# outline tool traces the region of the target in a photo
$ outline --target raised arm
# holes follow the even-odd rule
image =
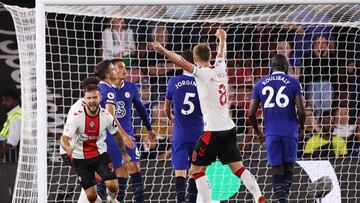
[[[215,36],[219,39],[218,48],[218,50],[216,58],[223,58],[223,60],[226,56],[226,32],[222,29],[217,29],[216,34],[215,32]]]
[[[154,50],[170,59],[173,63],[180,67],[184,70],[191,73],[193,72],[193,64],[192,64],[186,60],[181,56],[172,51],[168,50],[162,46],[159,42],[155,41],[156,42],[152,42],[151,45],[152,46]]]

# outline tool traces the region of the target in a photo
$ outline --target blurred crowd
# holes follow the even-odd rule
[[[299,137],[299,157],[324,157],[359,156],[360,146],[360,132],[359,99],[360,62],[359,58],[360,40],[356,35],[360,30],[352,28],[327,26],[323,25],[294,25],[290,24],[276,25],[244,24],[190,23],[167,23],[151,21],[115,18],[107,20],[102,33],[102,42],[99,48],[102,59],[121,57],[126,61],[128,76],[127,80],[138,84],[142,100],[148,109],[151,116],[154,128],[158,135],[157,142],[151,142],[141,135],[146,135],[138,117],[134,119],[138,139],[142,141],[141,149],[145,158],[153,158],[170,159],[172,127],[167,120],[164,112],[163,103],[165,96],[167,81],[173,76],[182,74],[181,70],[168,60],[154,51],[148,42],[157,41],[167,48],[179,53],[186,49],[191,49],[199,42],[209,43],[215,57],[216,51],[215,30],[220,27],[227,31],[227,50],[229,85],[229,101],[231,105],[230,112],[236,124],[239,138],[239,147],[245,152],[251,152],[253,146],[257,144],[247,118],[253,85],[261,77],[269,74],[271,68],[270,59],[276,54],[282,54],[288,57],[291,67],[288,74],[300,80],[305,91],[307,119],[306,124],[306,137]],[[260,117],[262,109],[258,110]]]

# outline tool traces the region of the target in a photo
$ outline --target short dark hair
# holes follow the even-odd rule
[[[19,103],[20,103],[20,94],[14,89],[9,89],[7,90],[3,92],[2,92],[1,96],[4,97],[9,97],[13,99],[15,101]]]
[[[112,64],[110,60],[104,60],[100,62],[96,65],[94,73],[100,80],[104,80],[105,78],[105,76],[108,72],[110,64]]]
[[[194,64],[193,53],[190,49],[185,49],[187,50],[184,50],[181,54],[182,57],[187,61],[193,64]]]
[[[273,57],[272,58],[272,62],[271,60],[272,65],[272,69],[277,70],[283,70],[283,71],[287,68],[289,68],[289,63],[287,57],[283,55],[279,54],[278,54]]]
[[[98,85],[94,84],[88,84],[84,89],[83,87],[84,93],[89,92],[96,90],[96,91],[100,91],[100,89]]]
[[[89,77],[83,80],[81,86],[82,89],[84,89],[89,85],[93,84],[98,85],[98,84],[100,81],[100,79],[98,77],[94,76],[89,76]]]
[[[201,43],[197,45],[194,48],[194,56],[196,56],[202,61],[206,62],[210,60],[211,58],[211,50],[208,44],[204,43]]]
[[[113,64],[119,62],[123,62],[125,61],[121,58],[115,58],[111,60],[111,64],[112,62]]]

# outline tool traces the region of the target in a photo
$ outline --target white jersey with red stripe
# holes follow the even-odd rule
[[[69,111],[67,116],[67,120],[66,123],[70,122],[69,121],[69,115],[73,115],[75,112],[79,111],[83,111],[86,104],[84,100],[84,98],[81,98],[77,100],[71,107]],[[66,154],[67,152],[63,149],[61,145],[60,146],[60,154]],[[65,123],[63,133],[65,130],[66,124]]]
[[[92,117],[86,114],[84,106],[83,109],[76,111],[68,117],[68,121],[64,129],[64,135],[71,138],[71,145],[75,148],[72,154],[72,158],[77,159],[87,159],[96,157],[107,151],[107,146],[105,142],[106,136],[106,130],[108,130],[111,134],[115,134],[117,131],[117,127],[114,121],[114,117],[105,109],[101,108],[99,112],[96,116]]]
[[[200,103],[201,109],[203,114],[204,122],[204,131],[225,131],[233,128],[235,125],[231,118],[229,112],[228,93],[228,78],[226,70],[226,64],[225,59],[217,58],[215,62],[214,67],[204,67],[194,66],[192,74],[195,76]]]

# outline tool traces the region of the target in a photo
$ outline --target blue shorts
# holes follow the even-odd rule
[[[115,138],[111,134],[107,132],[107,135],[105,141],[107,145],[107,151],[111,160],[112,163],[114,167],[114,169],[120,168],[123,163],[122,157],[121,150],[117,143],[116,144]]]
[[[294,163],[297,159],[298,144],[298,140],[296,137],[292,136],[283,136],[271,135],[267,135],[265,140],[266,144],[267,154],[269,165],[272,167],[281,165],[284,163]]]
[[[139,151],[137,146],[138,146],[137,142],[135,140],[134,142],[135,148],[133,149],[129,149],[131,148],[126,147],[127,154],[129,155],[131,159],[130,161],[133,162],[140,162],[140,151]]]
[[[196,145],[196,142],[173,142],[172,145],[172,165],[173,169],[178,170],[187,170],[190,168],[191,162],[191,157],[194,149]]]

